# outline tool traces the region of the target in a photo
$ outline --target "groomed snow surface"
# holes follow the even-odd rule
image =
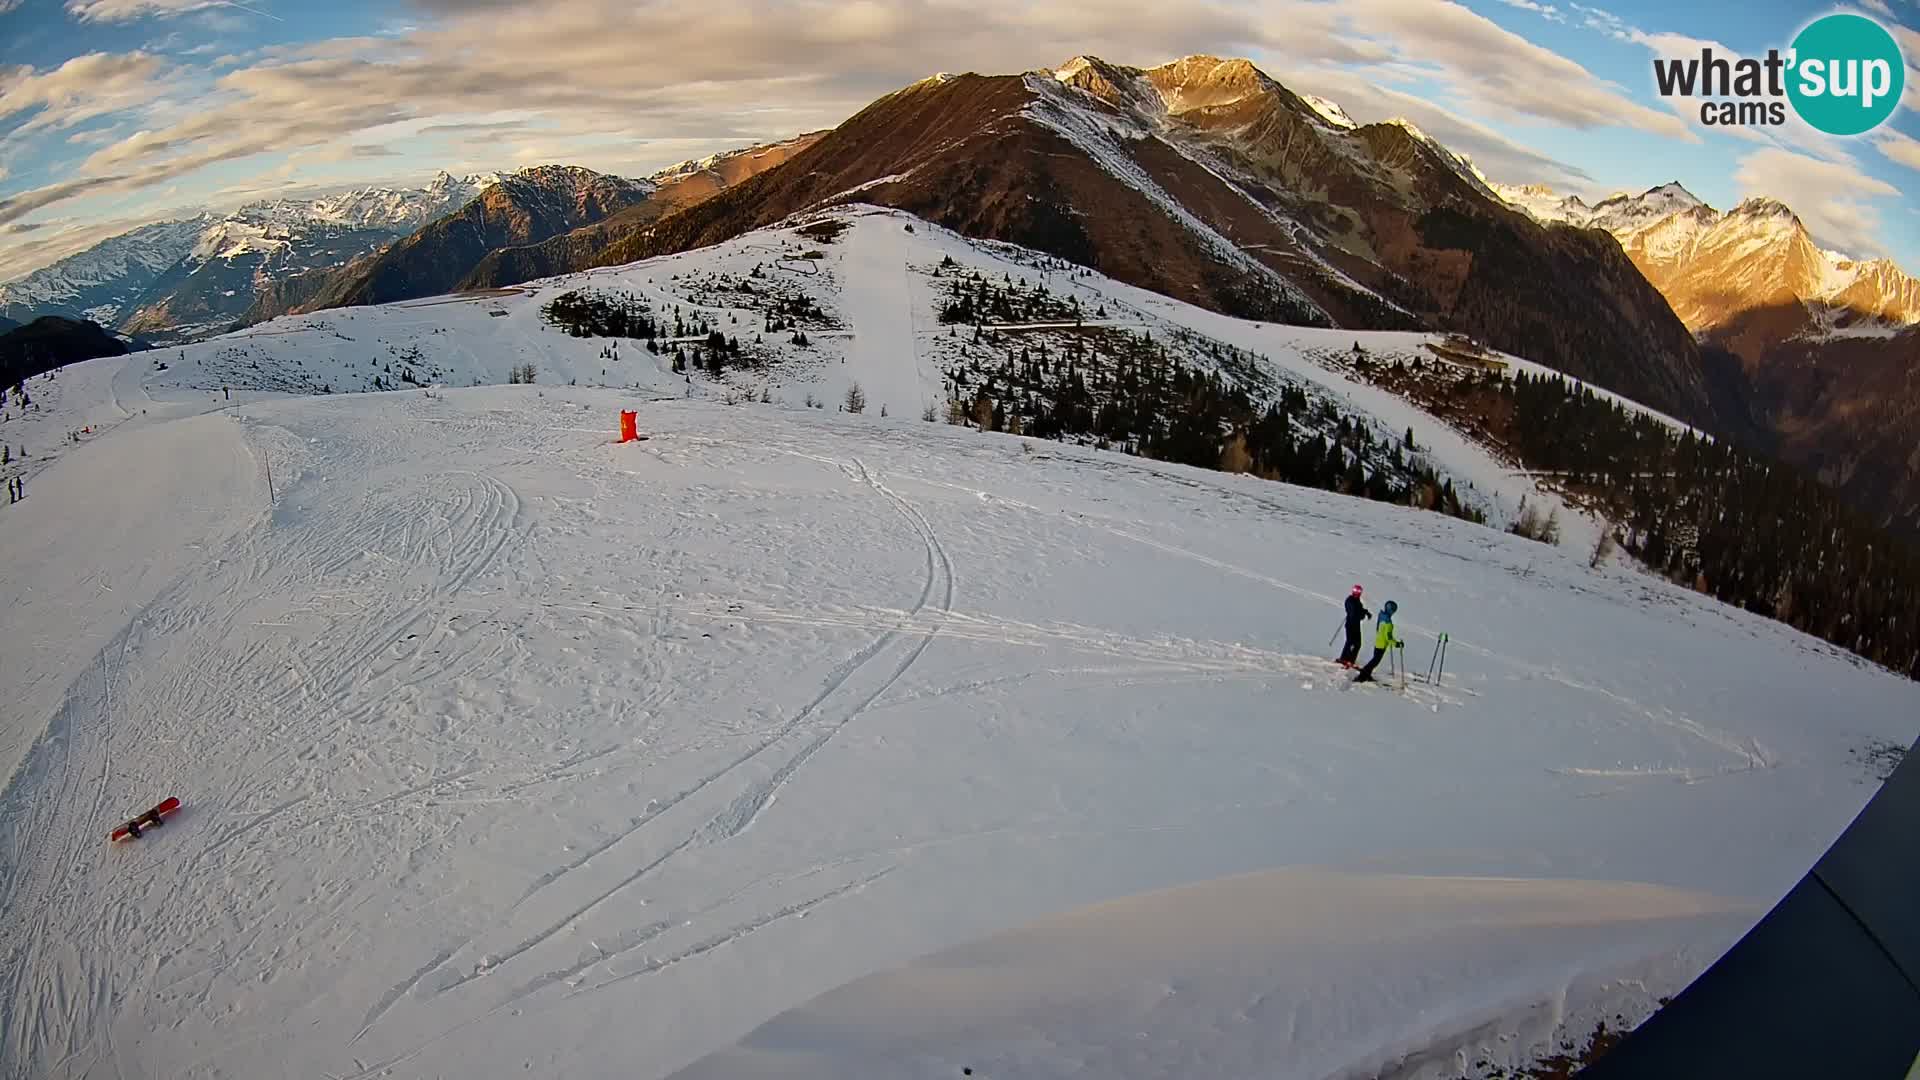
[[[1637,1018],[1706,965],[1797,879],[1875,791],[1854,750],[1916,736],[1917,688],[1783,627],[1640,575],[1431,513],[916,419],[685,398],[679,376],[654,372],[641,390],[543,385],[224,401],[137,356],[68,368],[53,425],[66,411],[121,420],[44,467],[0,518],[0,686],[0,1076],[958,1076],[1451,1076],[1477,1061],[1517,1062],[1618,1012]],[[1348,688],[1327,643],[1350,583],[1400,603],[1409,666],[1424,672],[1438,631],[1452,634],[1443,686]],[[933,302],[919,282],[843,290],[846,365],[891,396],[939,387],[901,335],[928,331],[879,309]],[[524,337],[480,302],[354,312],[350,325],[420,326],[420,344],[506,371]],[[112,847],[106,831],[169,794],[186,804],[162,831]],[[858,236],[830,250],[872,270],[923,256]],[[322,320],[271,340],[319,364]],[[614,443],[619,409],[637,408],[647,442]],[[1217,325],[1255,345],[1281,328]]]

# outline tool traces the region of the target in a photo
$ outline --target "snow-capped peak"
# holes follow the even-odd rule
[[[148,290],[184,259],[190,272],[223,261],[222,274],[249,266],[303,267],[309,259],[327,267],[348,256],[340,252],[366,250],[412,231],[460,207],[499,177],[492,173],[455,177],[443,171],[419,188],[364,187],[308,198],[258,200],[223,215],[208,214],[146,226],[110,239],[0,288],[0,313],[80,313],[106,326],[118,325],[138,308],[155,302]]]
[[[1640,198],[1645,201],[1654,201],[1664,205],[1676,206],[1681,208],[1704,205],[1703,201],[1699,199],[1676,180],[1646,190]]]
[[[1920,322],[1920,282],[1887,260],[1862,261],[1842,251],[1817,246],[1794,211],[1776,198],[1752,195],[1724,214],[1705,203],[1676,180],[1638,193],[1616,193],[1589,209],[1575,199],[1562,200],[1544,185],[1497,185],[1496,194],[1537,219],[1608,230],[1691,329],[1698,331],[1718,324],[1743,308],[1737,297],[1791,296],[1807,307],[1811,323],[1807,333],[1814,337],[1876,333]]]
[[[1624,236],[1653,226],[1676,214],[1689,213],[1709,224],[1719,215],[1676,181],[1648,189],[1637,195],[1615,194],[1597,203],[1588,219],[1578,224],[1606,229],[1618,236]]]
[[[1056,68],[1052,69],[1052,73],[1056,79],[1062,82],[1068,82],[1076,75],[1092,66],[1092,61],[1087,56],[1076,56]]]
[[[656,171],[646,178],[647,183],[660,186],[703,172],[714,169],[731,159],[741,155],[756,152],[761,147],[750,147],[724,151],[696,159],[683,160]]]
[[[227,223],[277,233],[318,225],[377,230],[399,233],[409,232],[460,206],[498,179],[498,174],[482,173],[457,179],[442,171],[422,188],[369,187],[352,189],[308,199],[259,201],[243,206],[225,219]]]
[[[192,250],[203,230],[217,219],[205,214],[194,217],[150,224],[119,235],[0,286],[0,313],[23,323],[39,313],[83,313],[106,326],[152,282]]]
[[[1754,196],[1743,200],[1730,212],[1730,216],[1759,220],[1769,220],[1798,225],[1799,220],[1792,210],[1780,201],[1766,196]]]
[[[1412,121],[1404,117],[1393,117],[1386,120],[1387,124],[1400,128],[1419,141],[1431,143],[1430,137]]]
[[[1563,196],[1549,186],[1536,183],[1521,185],[1491,184],[1494,193],[1507,203],[1543,223],[1564,223],[1584,225],[1594,210],[1576,195]]]
[[[522,168],[502,179],[504,183],[527,186],[546,195],[557,195],[570,199],[584,198],[592,193],[618,189],[638,190],[643,193],[651,192],[659,186],[655,179],[637,180],[601,173],[578,166],[546,164]]]
[[[1359,126],[1339,104],[1327,99],[1316,95],[1303,93],[1298,96],[1324,120],[1337,129],[1349,130]]]

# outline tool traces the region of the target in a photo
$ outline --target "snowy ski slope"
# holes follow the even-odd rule
[[[0,686],[0,1076],[272,1076],[733,1075],[738,1052],[805,1076],[795,1045],[846,1073],[951,1076],[962,1052],[1018,1075],[1067,1075],[1098,1051],[1118,1075],[1217,1068],[1369,1076],[1391,1061],[1515,1060],[1607,1010],[1640,1011],[1702,968],[1809,865],[1875,790],[1857,751],[1920,730],[1920,689],[1804,636],[1657,581],[1442,516],[1086,449],[922,422],[912,397],[940,393],[931,291],[901,264],[1016,258],[875,214],[809,261],[834,330],[751,386],[777,403],[728,405],[643,351],[540,329],[536,304],[558,289],[288,319],[202,346],[70,367],[42,424],[118,420],[33,475],[27,502],[0,512]],[[885,971],[954,971],[954,959],[915,960],[1042,920],[1010,940],[1059,961],[1043,1031],[911,973],[858,1023],[816,995]],[[1351,582],[1401,604],[1411,666],[1424,671],[1437,632],[1453,636],[1445,685],[1346,689],[1326,645]],[[1401,422],[1420,424],[1285,347],[1300,331],[1217,321],[1095,279],[1115,320],[1187,319]],[[242,373],[346,380],[392,345],[443,369],[446,390],[294,397],[246,387]],[[1178,892],[1118,909],[1134,943],[1101,968],[1074,946],[1114,932],[1105,901],[1276,869],[1309,905],[1265,923],[1269,902]],[[807,243],[769,232],[716,250],[597,274],[666,302],[727,259],[745,269]],[[107,830],[168,794],[186,805],[163,831],[110,848]],[[855,379],[873,402],[863,417],[793,406]],[[1434,432],[1435,455],[1490,487],[1516,481]],[[1006,938],[958,954],[991,988]],[[460,387],[532,359],[540,385]],[[646,443],[613,443],[619,409],[638,408]],[[1142,1031],[1151,1050],[1114,1056],[1110,1038]],[[1233,1017],[1338,1018],[1338,1023],[1233,1023]],[[1117,987],[1175,989],[1163,1006]]]
[[[944,375],[964,354],[964,339],[938,323],[943,259],[992,279],[1043,281],[1054,295],[1079,299],[1088,323],[1169,339],[1181,331],[1257,353],[1274,383],[1301,386],[1374,419],[1382,437],[1396,438],[1411,426],[1430,461],[1503,527],[1524,497],[1562,509],[1564,543],[1590,549],[1599,525],[1538,490],[1532,480],[1408,402],[1311,359],[1361,342],[1377,359],[1430,357],[1427,334],[1314,329],[1238,320],[1125,285],[1012,245],[974,241],[896,211],[856,205],[800,220],[842,220],[852,225],[836,243],[820,243],[791,228],[768,228],[707,249],[475,294],[286,317],[225,337],[155,354],[170,370],[148,374],[156,388],[216,394],[224,387],[303,392],[367,389],[376,374],[391,388],[404,368],[415,367],[421,384],[441,380],[450,386],[505,383],[513,366],[534,363],[540,383],[618,387],[674,396],[760,398],[798,405],[810,396],[834,411],[852,382],[862,384],[871,412],[914,417],[931,403],[944,415]],[[768,296],[805,297],[825,312],[824,324],[805,326],[808,347],[790,345],[790,332],[769,332],[751,346],[770,361],[763,371],[728,371],[722,382],[672,374],[670,350],[651,355],[635,341],[620,342],[617,361],[602,357],[608,338],[574,338],[544,322],[539,309],[557,295],[577,289],[637,297],[659,317],[704,320],[747,343],[763,324],[754,306]],[[737,289],[744,281],[761,290],[751,298]],[[1197,352],[1187,362],[1208,367],[1209,357]],[[402,359],[417,353],[433,366]]]

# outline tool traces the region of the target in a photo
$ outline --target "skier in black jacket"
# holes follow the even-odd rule
[[[1371,617],[1371,613],[1362,604],[1363,587],[1356,583],[1345,602],[1345,644],[1338,658],[1338,663],[1347,668],[1354,667],[1361,644],[1361,622]]]

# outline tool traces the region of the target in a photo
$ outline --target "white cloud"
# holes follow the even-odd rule
[[[81,22],[125,22],[146,18],[171,17],[218,9],[236,9],[250,14],[278,20],[278,18],[254,5],[241,3],[236,0],[67,0],[66,11]]]
[[[189,198],[205,198],[216,184],[207,170],[222,165],[220,184],[276,183],[296,156],[309,183],[365,175],[367,145],[406,150],[396,134],[474,118],[476,103],[510,102],[521,127],[424,135],[435,166],[465,154],[496,166],[517,154],[578,153],[577,163],[633,176],[686,156],[685,145],[735,145],[833,126],[873,100],[935,71],[1016,72],[1091,53],[1126,63],[1152,64],[1193,53],[1270,55],[1290,66],[1348,70],[1329,88],[1358,108],[1407,117],[1484,165],[1506,175],[1578,186],[1585,176],[1485,127],[1480,118],[1575,127],[1627,127],[1681,139],[1694,137],[1678,117],[1644,106],[1566,57],[1530,43],[1456,3],[1431,0],[1275,0],[1269,3],[1211,0],[1175,7],[1156,0],[1112,0],[1096,20],[1068,0],[914,0],[893,4],[800,0],[750,9],[698,0],[554,0],[534,6],[497,0],[415,0],[420,27],[386,24],[383,34],[263,48],[202,63],[137,54],[92,58],[103,76],[115,63],[128,69],[119,81],[0,70],[0,116],[34,107],[37,126],[70,128],[82,118],[118,111],[104,135],[85,131],[90,156],[59,180],[0,203],[0,221],[19,221],[69,199],[130,193],[155,212],[167,184],[182,183]],[[65,0],[74,15],[94,22],[238,10],[208,0]]]
[[[1360,35],[1389,38],[1408,61],[1424,64],[1467,105],[1488,114],[1529,121],[1543,121],[1577,129],[1626,127],[1685,141],[1699,141],[1688,125],[1669,111],[1641,106],[1615,85],[1599,79],[1575,61],[1531,42],[1452,0],[1346,0],[1337,7]]]
[[[1879,212],[1868,200],[1901,194],[1893,185],[1861,173],[1856,167],[1799,154],[1777,147],[1769,147],[1740,158],[1735,178],[1743,197],[1768,196],[1791,206],[1820,245],[1842,250],[1884,253]]]
[[[1296,88],[1336,101],[1350,116],[1363,123],[1404,117],[1457,153],[1470,157],[1480,169],[1498,181],[1516,183],[1544,183],[1569,193],[1590,193],[1593,189],[1593,177],[1423,97],[1385,87],[1365,74],[1338,68],[1319,68],[1288,76],[1285,81]]]
[[[1553,21],[1560,22],[1566,22],[1565,16],[1554,5],[1537,3],[1533,0],[1500,0],[1507,5],[1522,10],[1533,12]]]
[[[98,176],[84,178],[70,179],[28,190],[0,199],[0,224],[11,223],[36,210],[83,195],[98,189],[120,184],[127,179],[123,176]]]
[[[1893,17],[1894,12],[1886,0],[1859,0],[1863,6],[1882,15]]]
[[[1920,112],[1920,65],[1920,42],[1920,32],[1896,21],[1883,24],[1891,31],[1906,61],[1905,82],[1902,104],[1907,109]]]
[[[427,0],[445,18],[396,37],[345,38],[262,51],[195,93],[188,111],[176,100],[146,107],[144,130],[95,152],[80,165],[81,183],[54,184],[23,196],[6,211],[18,217],[27,201],[45,205],[110,185],[121,191],[153,187],[220,163],[350,141],[383,124],[471,113],[476,101],[509,101],[571,136],[586,130],[625,134],[640,147],[663,138],[774,138],[837,123],[875,98],[937,70],[1015,71],[1059,62],[1080,51],[1097,51],[1126,60],[1212,51],[1239,53],[1293,42],[1301,26],[1332,25],[1332,13],[1316,4],[1301,18],[1274,19],[1269,12],[1215,2],[1174,11],[1152,0],[1115,0],[1094,24],[1069,5],[1000,0],[923,0],[907,8],[810,0],[757,10],[717,8],[703,0],[665,0],[636,9],[628,0],[567,0],[535,6]],[[95,20],[206,9],[204,0],[69,0],[69,10]],[[1382,49],[1327,33],[1306,53],[1339,60],[1384,60]]]
[[[25,67],[0,72],[0,119],[31,113],[26,121],[0,141],[15,141],[42,130],[63,130],[89,119],[138,108],[149,103],[164,91],[165,62],[149,53],[136,51],[122,54],[89,53],[69,60],[60,66],[40,73]]]
[[[1602,9],[1590,7],[1574,2],[1568,6],[1582,15],[1582,24],[1588,28],[1596,30],[1623,42],[1634,42],[1638,32],[1613,13]]]
[[[4,15],[18,8],[25,0],[0,0],[0,15]]]
[[[1906,135],[1888,127],[1884,127],[1873,135],[1873,140],[1880,153],[1890,160],[1916,171],[1920,171],[1920,140]]]

